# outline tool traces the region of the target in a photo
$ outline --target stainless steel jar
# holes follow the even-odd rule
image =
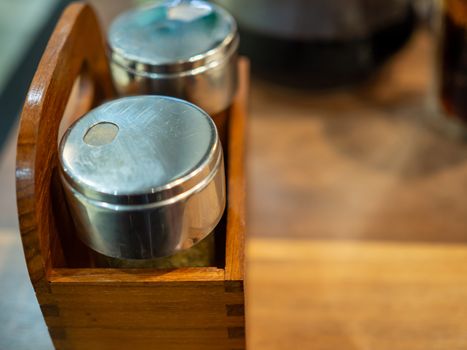
[[[184,99],[197,105],[211,115],[225,110],[231,103],[237,87],[237,50],[239,42],[236,23],[230,14],[218,6],[202,1],[185,1],[167,1],[157,5],[126,12],[116,18],[109,28],[108,41],[111,69],[117,91],[122,95],[149,94],[167,95]]]
[[[214,123],[206,113],[190,103],[169,97],[155,96],[125,97],[106,103],[91,111],[72,125],[65,134],[60,145],[61,177],[74,222],[81,240],[92,249],[107,256],[125,259],[151,259],[170,255],[189,248],[207,236],[219,222],[225,207],[225,181],[222,149]]]

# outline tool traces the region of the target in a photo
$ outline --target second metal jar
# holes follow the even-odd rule
[[[111,70],[117,90],[120,95],[153,94],[166,95],[184,99],[197,105],[211,115],[224,111],[231,105],[237,86],[237,50],[239,41],[236,22],[230,14],[218,6],[202,1],[172,1],[123,13],[110,26],[108,40]]]

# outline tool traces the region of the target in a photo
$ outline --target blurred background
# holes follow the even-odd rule
[[[461,0],[446,1],[442,11],[439,2],[427,0],[309,0],[217,0],[219,4],[231,11],[238,21],[241,35],[241,53],[251,58],[253,72],[251,84],[248,147],[248,342],[251,349],[467,349],[467,249],[465,245],[467,234],[467,146],[462,119],[467,117],[467,57],[466,42],[467,4]],[[61,12],[68,2],[57,0],[1,0],[0,5],[0,143],[1,147],[0,190],[0,349],[52,349],[27,273],[17,227],[14,182],[15,143],[18,117],[28,86],[47,41]],[[129,8],[155,1],[92,0],[104,31],[116,15]],[[451,24],[449,7],[455,8]]]

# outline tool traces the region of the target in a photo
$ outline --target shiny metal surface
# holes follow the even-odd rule
[[[381,0],[319,0],[315,1],[303,0],[214,0],[214,2],[224,7],[234,15],[239,24],[243,29],[284,39],[307,40],[323,40],[356,39],[367,36],[373,32],[401,17],[406,13],[409,0],[393,0],[389,1]]]
[[[218,6],[202,1],[170,1],[150,7],[130,11],[122,14],[110,26],[108,36],[109,53],[113,78],[120,95],[159,94],[182,98],[199,106],[212,115],[227,108],[231,103],[237,87],[237,52],[239,40],[235,21],[230,14]]]
[[[174,98],[157,96],[140,96],[124,98],[109,102],[93,110],[71,126],[65,134],[60,145],[61,176],[67,198],[79,236],[88,246],[102,254],[116,258],[135,259],[148,259],[166,256],[191,247],[210,233],[221,218],[225,205],[225,182],[222,150],[214,123],[207,114],[192,104]]]

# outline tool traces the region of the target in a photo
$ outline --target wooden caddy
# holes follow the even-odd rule
[[[23,246],[30,278],[54,344],[57,349],[136,349],[178,349],[215,349],[236,350],[245,349],[244,282],[245,196],[245,174],[244,170],[246,106],[248,83],[248,61],[240,59],[239,90],[233,105],[228,112],[226,159],[228,204],[224,220],[216,234],[222,248],[219,267],[183,268],[168,270],[140,269],[114,269],[93,267],[88,250],[76,239],[57,174],[57,141],[60,122],[66,110],[76,78],[82,76],[79,93],[70,113],[76,118],[101,102],[114,96],[103,40],[95,15],[89,5],[74,3],[65,10],[48,44],[28,92],[21,117],[18,141],[16,177],[18,213]]]

